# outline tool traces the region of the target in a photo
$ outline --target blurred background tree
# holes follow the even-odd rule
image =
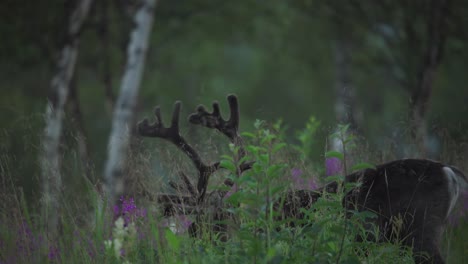
[[[282,118],[289,128],[287,135],[294,141],[295,131],[302,128],[312,115],[321,123],[309,159],[322,165],[327,135],[331,133],[338,122],[351,122],[372,151],[382,154],[374,157],[378,161],[417,155],[417,149],[411,127],[413,106],[418,99],[421,80],[428,65],[434,76],[430,81],[430,94],[421,115],[423,119],[423,132],[427,134],[431,157],[457,163],[457,157],[449,153],[468,153],[466,144],[453,145],[448,142],[467,142],[468,115],[468,76],[464,69],[468,60],[467,38],[468,16],[468,2],[453,0],[448,2],[432,0],[402,1],[335,1],[313,0],[288,1],[274,0],[217,1],[212,0],[174,1],[159,0],[157,6],[144,77],[138,101],[138,120],[157,104],[169,110],[176,99],[184,103],[183,114],[201,103],[207,104],[214,100],[223,101],[227,93],[235,93],[240,97],[242,130],[252,130],[254,119],[263,119],[272,122]],[[38,192],[38,154],[40,134],[44,126],[43,115],[57,58],[66,37],[67,20],[77,1],[48,0],[39,2],[6,0],[0,3],[0,88],[0,118],[3,122],[0,143],[2,158],[2,181],[24,187],[27,198]],[[62,138],[63,172],[65,182],[75,182],[76,178],[65,176],[87,172],[88,163],[76,164],[82,137],[98,180],[103,171],[114,103],[125,63],[125,51],[132,26],[131,17],[138,4],[136,0],[100,0],[94,4],[81,36],[80,50],[74,84],[76,88],[70,93]],[[432,48],[440,49],[436,64],[426,63]],[[346,119],[336,109],[345,109]],[[170,110],[162,112],[168,117]]]

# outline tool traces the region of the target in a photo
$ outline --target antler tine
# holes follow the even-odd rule
[[[237,98],[235,95],[230,95],[227,97],[230,107],[230,117],[228,121],[222,118],[220,111],[219,103],[215,101],[213,104],[213,111],[214,112],[210,113],[201,105],[197,107],[197,112],[190,115],[189,118],[189,122],[193,124],[197,124],[202,125],[208,128],[214,128],[227,136],[234,144],[238,136],[239,118],[239,110]]]
[[[163,125],[159,106],[155,108],[154,112],[156,119],[153,124],[149,124],[147,119],[145,119],[139,123],[138,128],[140,135],[148,137],[158,137],[172,142],[188,156],[196,167],[198,171],[198,177],[197,192],[193,187],[188,179],[185,175],[182,176],[185,186],[181,186],[177,184],[172,183],[171,186],[176,189],[180,189],[189,191],[191,195],[195,197],[198,193],[198,202],[202,201],[206,192],[209,176],[219,168],[219,162],[209,166],[203,163],[202,159],[192,146],[191,147],[180,134],[179,127],[179,121],[181,106],[181,101],[175,101],[170,127],[164,127]],[[203,108],[199,111],[206,112]]]
[[[220,111],[219,103],[216,101],[214,101],[212,105],[213,105],[213,111],[212,115],[216,118],[218,118],[222,119]]]
[[[168,129],[163,126],[159,105],[154,108],[155,121],[153,124],[149,124],[149,122],[146,118],[138,124],[138,131],[141,136],[148,137],[159,137],[164,138],[168,137]]]
[[[161,113],[160,106],[156,106],[154,109],[154,114],[156,118],[156,119],[155,123],[156,122],[161,126],[163,126],[163,122],[161,117]]]
[[[175,129],[178,133],[179,129],[179,119],[180,115],[181,103],[180,101],[176,101],[174,107],[171,124],[171,128]]]
[[[238,160],[245,156],[245,151],[243,147],[243,141],[238,131],[239,125],[239,107],[237,98],[234,94],[230,94],[227,98],[229,104],[230,112],[230,118],[227,120],[223,119],[220,112],[220,108],[218,102],[215,101],[213,104],[213,112],[211,113],[208,112],[203,105],[198,106],[195,113],[191,114],[189,117],[189,123],[196,124],[204,126],[208,128],[214,128],[216,129],[228,137],[233,144],[239,147]],[[241,172],[250,168],[252,164],[246,164],[240,167]]]
[[[239,126],[239,115],[240,117],[239,110],[238,101],[236,96],[232,94],[227,97],[230,108],[230,117],[228,121],[232,127],[234,127],[236,132]]]

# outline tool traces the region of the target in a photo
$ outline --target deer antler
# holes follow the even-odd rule
[[[193,195],[198,195],[198,202],[201,203],[206,192],[209,176],[219,168],[219,162],[213,164],[209,166],[203,163],[198,153],[186,141],[180,134],[179,127],[179,121],[181,105],[180,101],[177,101],[174,106],[172,117],[171,126],[166,128],[163,124],[159,107],[155,108],[154,112],[156,119],[153,124],[149,124],[147,118],[138,124],[138,130],[140,135],[146,137],[156,137],[168,140],[173,143],[187,155],[192,161],[198,171],[198,180],[197,189],[198,193],[196,193],[186,175],[182,176],[187,189]]]
[[[223,119],[221,115],[220,110],[219,104],[217,101],[213,102],[213,112],[209,113],[202,104],[197,107],[197,112],[190,115],[189,120],[190,123],[216,129],[228,137],[233,144],[239,148],[237,160],[242,159],[246,154],[245,150],[243,146],[243,140],[238,131],[239,125],[239,111],[238,100],[236,96],[231,94],[227,98],[229,104],[230,112],[230,116],[228,120]],[[251,168],[254,162],[244,162],[239,166],[240,173]]]

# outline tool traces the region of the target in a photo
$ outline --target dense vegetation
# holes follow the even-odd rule
[[[350,123],[354,133],[346,156],[352,161],[347,170],[352,171],[352,164],[376,163],[415,155],[411,148],[415,141],[410,126],[412,101],[418,90],[418,78],[426,67],[425,52],[436,41],[432,38],[428,6],[435,1],[348,1],[254,1],[158,1],[144,77],[138,100],[137,120],[146,115],[155,104],[169,110],[175,100],[184,102],[183,114],[200,102],[206,104],[232,93],[239,95],[241,106],[241,131],[247,131],[249,159],[262,161],[239,182],[240,191],[226,200],[232,207],[227,239],[210,232],[211,221],[200,221],[205,227],[199,239],[190,238],[187,226],[196,220],[187,215],[166,219],[146,193],[168,192],[168,180],[174,179],[180,170],[189,171],[194,168],[176,148],[164,142],[133,137],[128,163],[128,194],[117,207],[100,210],[93,190],[102,180],[112,115],[124,66],[134,10],[138,7],[138,1],[106,0],[95,1],[81,34],[78,61],[67,106],[60,148],[63,179],[63,200],[61,236],[55,241],[48,240],[38,207],[41,189],[39,156],[47,101],[54,97],[50,85],[59,52],[66,38],[68,19],[78,1],[47,0],[43,1],[3,1],[0,5],[0,87],[0,170],[2,203],[0,213],[0,263],[60,262],[109,263],[220,263],[317,263],[330,262],[409,263],[413,262],[410,248],[401,251],[398,244],[358,241],[356,237],[369,235],[361,222],[367,215],[355,214],[347,219],[341,204],[342,193],[324,197],[307,214],[307,220],[290,227],[283,221],[279,221],[269,207],[288,189],[309,189],[344,176],[326,178],[325,154],[330,148],[330,137],[339,122]],[[468,111],[466,82],[468,4],[463,1],[451,1],[440,58],[424,117],[431,149],[428,156],[457,166],[467,173],[468,143]],[[449,263],[467,262],[467,203],[462,203],[450,221],[443,249]],[[224,167],[231,168],[233,150],[219,135],[196,129],[182,122],[182,130],[209,161],[217,161],[222,155]],[[342,86],[352,91],[344,105],[352,105],[352,117],[344,120],[337,111]],[[212,178],[209,191],[218,189],[225,177],[235,178],[226,171]],[[81,145],[83,137],[88,154],[83,156]]]

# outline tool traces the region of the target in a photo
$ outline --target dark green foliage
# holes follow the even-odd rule
[[[352,43],[350,70],[362,119],[359,127],[362,138],[356,138],[358,161],[363,163],[349,164],[350,171],[371,167],[370,164],[407,156],[400,148],[409,144],[408,115],[409,95],[407,90],[417,77],[426,38],[424,7],[431,1],[336,1],[310,0],[288,1],[226,1],[197,0],[193,1],[160,1],[155,11],[155,23],[137,111],[151,108],[155,103],[168,110],[174,100],[182,100],[188,109],[194,108],[196,102],[207,103],[228,93],[237,93],[241,98],[242,130],[253,131],[254,119],[281,120],[291,129],[285,130],[278,126],[263,127],[251,134],[250,155],[260,163],[242,179],[230,176],[246,188],[229,199],[231,204],[245,204],[232,210],[234,221],[227,223],[236,231],[227,243],[209,236],[197,241],[184,237],[178,238],[158,229],[159,218],[155,216],[150,225],[152,237],[165,237],[173,242],[142,241],[132,257],[146,263],[173,261],[203,263],[268,261],[272,263],[336,261],[341,252],[340,261],[352,263],[365,257],[372,263],[409,258],[409,254],[397,255],[398,245],[355,242],[353,236],[363,233],[360,221],[366,216],[357,213],[346,221],[338,197],[326,197],[315,205],[316,212],[303,212],[314,224],[294,229],[286,228],[286,221],[278,222],[270,207],[292,183],[286,180],[291,164],[314,175],[324,171],[323,164],[327,136],[335,125],[334,107],[336,70],[333,54],[334,43],[346,36]],[[16,212],[1,210],[2,226],[18,225],[24,217],[32,227],[38,225],[35,207],[40,195],[38,159],[45,107],[57,56],[64,39],[68,17],[77,1],[46,0],[42,1],[7,0],[0,3],[0,113],[0,175],[3,206]],[[98,0],[81,37],[76,79],[79,102],[83,112],[88,144],[96,178],[101,178],[113,109],[106,107],[104,74],[110,72],[111,90],[115,94],[120,81],[131,22],[126,1]],[[428,113],[428,130],[439,142],[438,159],[457,165],[466,170],[468,96],[466,67],[468,59],[467,38],[468,6],[466,1],[452,1],[443,61],[438,69]],[[102,254],[92,259],[83,247],[71,247],[72,230],[90,217],[77,213],[94,205],[89,197],[76,142],[77,132],[72,122],[76,117],[67,110],[62,143],[65,203],[64,218],[71,225],[64,227],[64,238],[57,246],[75,250],[63,260],[82,260],[86,262],[114,262]],[[176,174],[182,160],[168,144],[149,142],[136,159],[143,160],[132,170],[149,178],[167,179]],[[466,262],[466,223],[447,233],[447,259],[451,262]],[[111,228],[103,219],[94,228],[79,230],[83,235],[91,234],[94,245],[102,245]],[[14,245],[15,229],[1,228],[0,261]],[[206,145],[206,134],[187,127],[181,122],[182,132]],[[235,165],[228,154],[221,165],[233,172]],[[412,36],[407,35],[404,16],[409,14]],[[345,158],[342,153],[328,152],[327,157]],[[108,29],[108,45],[103,38],[102,26]],[[41,249],[41,261],[46,262],[47,249]],[[283,145],[284,141],[292,141],[296,148]],[[226,153],[229,148],[222,145],[218,151]],[[107,19],[103,19],[103,9],[108,11]],[[22,196],[21,203],[11,197]]]

